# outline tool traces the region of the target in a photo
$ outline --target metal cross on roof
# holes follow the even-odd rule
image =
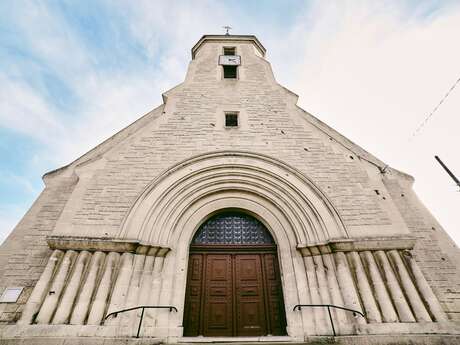
[[[223,27],[226,31],[225,35],[230,35],[229,30],[233,28],[229,26],[223,26]]]

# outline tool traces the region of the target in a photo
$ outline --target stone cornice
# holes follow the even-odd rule
[[[303,256],[309,256],[339,252],[362,251],[389,250],[398,249],[396,250],[413,249],[415,242],[415,238],[407,236],[393,236],[389,237],[373,237],[367,238],[345,239],[333,239],[327,242],[310,244],[299,244],[297,248]]]
[[[48,245],[51,249],[70,250],[102,251],[105,252],[119,252],[121,253],[126,252],[146,255],[151,256],[164,257],[170,250],[170,248],[162,245],[145,243],[135,240],[124,239],[104,238],[80,237],[61,236],[53,235],[46,238]]]
[[[192,53],[192,59],[196,58],[195,57],[196,53],[203,44],[207,41],[214,41],[239,42],[243,41],[252,42],[259,51],[263,57],[267,51],[257,38],[256,36],[252,35],[203,35],[200,39],[194,46],[191,51]]]

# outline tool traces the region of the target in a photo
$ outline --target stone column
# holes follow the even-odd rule
[[[436,321],[449,321],[439,302],[425,278],[417,263],[409,251],[404,251],[404,257],[408,263],[416,282],[418,288]]]
[[[310,293],[311,304],[323,304],[319,292],[315,267],[312,256],[307,256],[303,258],[307,276],[308,284],[308,289]],[[307,312],[313,314],[315,322],[315,331],[317,335],[322,335],[327,334],[329,330],[329,326],[327,322],[325,311],[323,308],[307,308]]]
[[[130,253],[122,253],[120,267],[111,298],[107,314],[123,309],[127,294],[130,282],[132,271],[133,261],[134,255]],[[103,323],[106,325],[114,325],[119,324],[120,316],[119,314],[116,318],[112,316]]]
[[[338,252],[334,254],[335,258],[337,274],[338,281],[344,302],[345,307],[362,312],[364,315],[364,313],[359,300],[359,296],[354,283],[348,264],[346,256],[343,252]],[[367,323],[365,318],[357,314],[354,321],[359,324],[365,324]]]
[[[145,257],[145,260],[140,283],[139,291],[137,299],[137,305],[142,306],[149,305],[149,299],[152,292],[152,277],[154,261],[155,257],[150,255]],[[141,334],[145,334],[145,328],[148,309],[145,309],[144,314],[144,319]],[[136,323],[135,326],[138,324],[142,310],[137,310],[136,316],[134,319]]]
[[[167,301],[160,301],[160,297],[162,281],[162,275],[161,273],[163,269],[166,252],[162,247],[157,253],[154,261],[154,265],[152,275],[152,289],[149,298],[149,305],[156,305],[168,303]],[[145,314],[146,318],[144,326],[145,326],[146,333],[150,336],[156,335],[153,330],[158,326],[157,314],[158,316],[158,311],[154,309],[149,309]]]
[[[389,251],[390,256],[395,264],[398,273],[400,278],[401,283],[407,295],[413,311],[418,322],[419,321],[423,321],[428,322],[432,321],[417,291],[407,270],[397,250]]]
[[[308,283],[304,261],[304,257],[300,255],[296,255],[292,253],[293,266],[295,274],[296,286],[298,300],[300,304],[311,304],[311,300],[310,295],[308,288]],[[307,336],[316,335],[314,317],[313,313],[311,308],[303,308],[299,311],[295,311],[295,315],[298,319],[297,323],[297,327],[291,326],[290,332],[292,333],[291,329],[297,328],[302,330],[301,332],[297,331],[297,333],[301,333],[303,336]],[[286,288],[283,293],[287,294]],[[292,309],[290,307],[288,311],[289,313]]]
[[[98,285],[96,295],[94,300],[92,304],[90,314],[89,313],[87,324],[92,325],[100,325],[102,321],[105,316],[104,314],[108,300],[108,297],[111,290],[114,275],[113,272],[119,260],[120,254],[114,252],[110,252],[106,257],[105,261],[105,265],[103,269],[103,274],[101,279]]]
[[[149,298],[152,291],[152,279],[154,262],[155,256],[147,256],[145,260],[144,267],[141,279],[140,286],[140,290],[137,305],[149,305]]]
[[[158,291],[159,287],[159,280],[158,275],[161,270],[162,263],[163,258],[159,260],[161,258],[156,257],[152,257],[153,261],[153,265],[152,270],[150,281],[150,289],[148,295],[144,297],[141,297],[144,301],[145,304],[150,305],[154,305],[153,303],[156,301],[155,296]],[[153,328],[155,325],[155,309],[147,309],[144,314],[144,319],[143,328],[144,330],[143,335],[153,336]],[[144,283],[147,285],[147,282]],[[147,277],[144,278],[147,279]]]
[[[348,254],[351,260],[356,276],[356,280],[358,288],[364,307],[366,311],[366,318],[369,323],[381,323],[382,321],[381,316],[374,297],[366,274],[363,267],[360,256],[357,252],[353,251]]]
[[[53,252],[40,278],[35,286],[31,295],[28,300],[20,319],[16,324],[21,325],[32,324],[34,315],[39,311],[48,291],[48,287],[50,284],[55,270],[57,266],[58,262],[63,255],[63,251],[55,249]]]
[[[58,303],[61,294],[64,288],[68,274],[72,266],[75,256],[77,255],[75,251],[71,250],[67,250],[58,269],[58,271],[52,283],[48,293],[42,306],[37,316],[36,321],[39,324],[46,324],[50,323],[52,317]]]
[[[332,300],[332,304],[339,306],[344,306],[344,302],[341,295],[340,290],[337,279],[337,274],[335,270],[335,266],[331,256],[333,254],[322,254],[323,260],[326,269],[326,273],[330,296]],[[351,334],[352,329],[351,324],[348,317],[348,312],[343,310],[333,308],[332,311],[336,321],[334,325],[336,330],[336,333],[342,335]]]
[[[401,322],[415,322],[415,319],[407,302],[399,284],[391,266],[386,255],[384,251],[380,250],[375,253],[377,258],[382,266],[386,282],[393,301],[395,305],[397,311]]]
[[[104,259],[105,254],[97,250],[92,256],[91,261],[89,265],[89,271],[87,275],[86,279],[81,289],[81,291],[76,304],[73,310],[70,322],[70,324],[79,325],[83,325],[88,314],[90,302],[94,292],[96,284],[96,280],[100,271],[100,266]]]
[[[177,288],[173,283],[175,279],[174,276],[178,273],[175,272],[176,262],[178,259],[176,251],[170,254],[172,255],[165,256],[169,250],[168,248],[161,248],[158,254],[164,256],[164,261],[162,266],[162,270],[160,274],[160,279],[161,283],[159,288],[160,292],[157,305],[168,305],[172,304],[173,293],[173,289]],[[174,335],[179,336],[179,333],[171,333],[179,330],[177,327],[178,323],[177,314],[173,314],[167,309],[158,309],[156,312],[156,321],[157,327],[156,332],[158,337],[162,337]]]
[[[313,255],[313,261],[315,265],[316,275],[318,286],[319,294],[321,298],[321,304],[331,304],[331,299],[329,294],[329,290],[326,277],[324,265],[321,255]],[[330,324],[325,327],[323,335],[332,335],[332,329],[330,323],[329,317],[325,315],[326,322]],[[327,312],[325,308],[320,308]]]
[[[362,254],[366,261],[368,267],[368,271],[370,276],[375,293],[378,304],[379,304],[383,319],[384,322],[398,322],[398,318],[395,310],[392,303],[375,261],[374,257],[370,251],[363,251]]]
[[[403,254],[405,259],[409,266],[415,279],[418,289],[422,295],[423,300],[424,299],[436,321],[449,321],[446,314],[442,308],[441,305],[432,290],[421,270],[410,251],[406,250]]]
[[[129,285],[127,297],[125,303],[124,308],[129,308],[138,306],[137,302],[139,297],[141,277],[142,275],[146,256],[141,254],[135,254],[134,259],[134,263],[131,276],[131,280]],[[124,328],[123,334],[134,336],[136,334],[138,322],[138,310],[133,310],[120,315],[122,322],[121,328]]]
[[[69,320],[73,305],[79,289],[86,266],[86,264],[90,255],[88,251],[81,251],[78,256],[71,276],[69,280],[63,296],[60,301],[52,322],[54,324],[66,324]]]

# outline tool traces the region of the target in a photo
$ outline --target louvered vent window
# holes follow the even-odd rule
[[[236,56],[236,47],[223,47],[223,54],[219,58],[219,64],[223,66],[223,75],[224,79],[237,79],[238,77],[237,68],[240,63],[240,56]]]
[[[224,55],[228,56],[232,56],[236,55],[236,48],[234,47],[226,47],[222,48],[224,49]]]

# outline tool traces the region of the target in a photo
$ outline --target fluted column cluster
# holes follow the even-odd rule
[[[409,250],[403,248],[373,247],[350,242],[343,244],[328,244],[298,247],[303,257],[297,256],[300,270],[299,302],[303,304],[319,304],[339,306],[362,312],[365,318],[340,309],[330,309],[337,335],[355,334],[367,329],[374,329],[381,324],[411,323],[448,321],[447,317]],[[117,336],[135,336],[141,311],[133,310],[105,320],[105,316],[113,312],[142,305],[162,305],[161,297],[170,290],[170,278],[163,273],[168,251],[166,247],[141,245],[134,251],[108,251],[85,249],[55,249],[52,254],[24,309],[18,324],[49,324],[102,325],[113,327]],[[332,335],[332,330],[327,308],[302,308],[300,315],[305,335]],[[147,309],[144,314],[142,336],[155,336],[168,320],[161,311]]]
[[[111,312],[140,305],[147,305],[158,304],[159,288],[159,283],[165,255],[170,248],[152,247],[145,253],[89,251],[85,250],[54,250],[40,279],[37,283],[26,305],[18,324],[62,324],[85,325],[116,325],[123,334],[130,335],[137,324],[139,313],[134,311],[116,318],[110,318],[104,322],[104,317]],[[147,326],[154,326],[153,313],[147,313],[145,322]]]
[[[364,250],[334,251],[327,245],[300,248],[303,256],[307,280],[308,299],[304,304],[332,304],[363,312],[365,317],[353,317],[352,313],[336,309],[332,314],[337,334],[355,334],[357,328],[367,324],[390,323],[405,323],[447,321],[447,317],[411,254],[409,250]],[[312,335],[332,335],[332,330],[326,308],[311,308],[310,313],[313,317],[314,327],[308,328]],[[301,315],[305,318],[305,312]]]

